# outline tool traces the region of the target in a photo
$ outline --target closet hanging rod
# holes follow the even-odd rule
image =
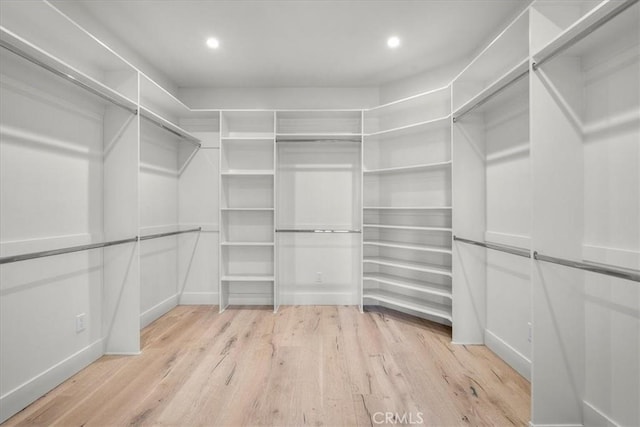
[[[602,26],[638,2],[640,0],[626,0],[597,20],[580,31],[575,35],[565,42],[561,44],[544,55],[536,61],[534,60],[532,64],[533,70],[537,70],[541,65],[577,43]]]
[[[140,236],[139,240],[141,241],[159,238],[176,235],[187,233],[195,232],[199,232],[202,230],[202,226],[197,228],[170,232],[160,233],[144,236]]]
[[[361,230],[355,229],[277,229],[274,231],[281,233],[348,233],[361,233]]]
[[[106,242],[90,244],[76,246],[52,250],[43,251],[17,255],[8,256],[0,258],[0,264],[5,264],[27,260],[52,256],[76,252],[100,248],[139,241],[137,236],[132,238],[127,239],[110,241]]]
[[[472,245],[478,246],[511,254],[527,258],[531,258],[530,251],[525,249],[504,245],[477,241],[458,237],[454,235],[452,240]]]
[[[145,119],[149,122],[168,132],[169,132],[190,143],[199,148],[201,148],[201,143],[194,140],[191,136],[183,134],[180,132],[169,127],[157,120],[145,114],[141,114],[141,117]]]
[[[622,268],[609,265],[605,265],[581,262],[569,260],[543,255],[534,250],[533,255],[534,260],[557,264],[569,267],[588,271],[637,282],[640,282],[640,270]]]
[[[43,62],[21,49],[11,44],[5,40],[0,39],[0,47],[4,48],[9,51],[50,72],[103,99],[129,112],[134,115],[138,113],[137,109],[132,107],[109,95],[100,91],[77,79],[73,76],[57,69]]]
[[[528,69],[513,77],[485,96],[480,100],[472,105],[464,109],[457,115],[453,117],[452,121],[455,123],[461,118],[477,108],[488,102],[504,90],[524,77],[530,73]]]

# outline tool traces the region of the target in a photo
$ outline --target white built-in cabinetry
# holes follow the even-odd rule
[[[450,86],[364,111],[364,141],[363,162],[364,166],[363,283],[363,304],[378,304],[415,313],[450,325],[452,308],[451,301],[451,146],[450,123]]]

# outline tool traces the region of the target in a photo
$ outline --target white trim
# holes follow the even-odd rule
[[[0,397],[0,422],[3,422],[78,372],[102,356],[104,344],[102,338],[92,343],[47,369],[15,388],[9,391]]]
[[[628,250],[584,243],[582,247],[582,257],[584,261],[612,265],[623,268],[636,269],[640,268],[640,251]]]
[[[218,305],[219,300],[219,296],[218,292],[182,292],[178,297],[178,305]]]
[[[521,375],[529,381],[531,381],[531,369],[532,365],[531,360],[517,350],[501,338],[486,328],[484,337],[485,345]]]
[[[485,241],[488,242],[510,246],[521,248],[526,250],[530,248],[531,242],[530,236],[524,235],[520,235],[508,233],[504,233],[493,231],[485,231]]]
[[[172,309],[178,305],[178,294],[175,294],[164,300],[145,311],[140,314],[140,329],[144,328],[157,319],[168,312]]]
[[[590,403],[585,400],[583,402],[583,419],[587,425],[594,425],[612,427],[621,427],[621,424],[618,423],[611,418],[602,411]]]

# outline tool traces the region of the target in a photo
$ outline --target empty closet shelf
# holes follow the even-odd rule
[[[395,225],[386,224],[364,224],[364,228],[381,229],[393,229],[402,230],[425,231],[452,232],[451,228],[438,227],[420,226]]]
[[[386,129],[381,130],[363,135],[366,137],[374,137],[380,135],[390,134],[394,134],[394,136],[398,136],[406,134],[411,134],[416,133],[427,128],[431,126],[435,126],[448,124],[450,120],[450,116],[449,115],[440,117],[429,120],[413,123],[402,126]]]
[[[364,170],[363,173],[366,174],[373,174],[396,173],[409,173],[429,170],[438,168],[447,167],[451,165],[451,161],[446,161],[442,162],[439,162],[423,164],[393,167],[373,169]]]
[[[226,275],[221,277],[221,281],[230,282],[270,282],[274,281],[274,276],[270,275]]]
[[[450,206],[417,206],[413,207],[409,206],[366,206],[362,208],[365,210],[406,210],[404,211],[411,210],[429,210],[433,211],[442,210],[450,210],[453,208]]]
[[[332,141],[339,142],[360,142],[362,137],[360,133],[280,133],[276,135],[276,142],[328,142]]]
[[[435,303],[417,299],[403,295],[385,291],[375,290],[370,290],[364,292],[363,299],[370,299],[398,307],[433,316],[452,321],[451,308],[445,305]]]
[[[450,248],[446,248],[423,245],[411,243],[407,243],[391,241],[373,240],[368,241],[364,241],[363,244],[366,245],[382,247],[411,250],[447,254],[452,254],[452,250]]]
[[[201,146],[200,140],[183,129],[166,119],[146,108],[140,106],[140,116],[149,122],[182,139],[200,148]]]
[[[440,266],[436,266],[427,264],[401,260],[393,258],[375,257],[364,257],[362,262],[383,266],[391,267],[408,270],[423,272],[439,275],[450,277],[452,277],[451,269]]]
[[[137,104],[132,100],[88,75],[71,66],[8,30],[2,27],[0,30],[0,46],[67,81],[115,105],[128,111],[133,114],[138,114]]]
[[[452,295],[451,288],[446,286],[431,283],[387,274],[377,273],[368,273],[363,276],[364,280],[372,281],[389,286],[423,293],[433,295],[444,297],[451,299]]]
[[[229,212],[234,211],[272,211],[275,209],[272,207],[225,207],[219,209],[224,212],[225,211]]]
[[[227,171],[221,172],[221,176],[274,176],[274,170],[231,170]]]

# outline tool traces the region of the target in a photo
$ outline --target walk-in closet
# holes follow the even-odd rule
[[[640,426],[640,5],[638,0],[284,1],[215,1],[1,0],[0,5],[0,424],[5,425],[353,426],[418,425]]]

